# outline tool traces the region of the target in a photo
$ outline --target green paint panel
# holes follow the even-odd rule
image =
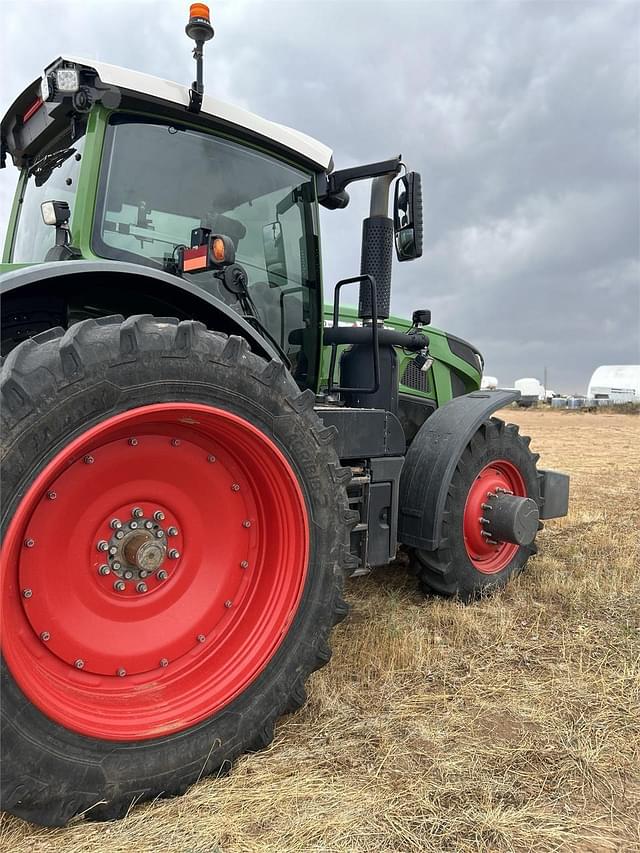
[[[481,372],[450,351],[445,331],[429,326],[424,329],[430,341],[429,351],[434,363],[427,373],[420,376],[421,372],[410,367],[415,354],[407,355],[402,349],[396,348],[399,369],[400,383],[399,389],[401,393],[422,398],[433,399],[439,407],[454,397],[452,386],[451,377],[453,371],[464,385],[465,392],[471,392],[480,388]],[[399,317],[392,316],[385,320],[385,326],[394,330],[406,332],[412,327],[410,321]],[[324,347],[322,357],[320,387],[327,387],[331,347]],[[341,308],[340,322],[351,326],[358,322],[357,311],[353,308]],[[332,325],[333,306],[325,305],[324,313],[325,325]],[[426,376],[426,390],[424,384],[424,376]],[[346,347],[338,347],[341,352]],[[417,388],[418,383],[424,390]]]

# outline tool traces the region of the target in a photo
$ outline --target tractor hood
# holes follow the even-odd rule
[[[2,164],[7,153],[11,154],[14,164],[21,168],[39,150],[64,132],[72,121],[80,126],[94,103],[100,103],[111,109],[121,106],[128,109],[154,111],[175,120],[181,116],[187,121],[215,129],[226,130],[260,144],[275,148],[317,170],[330,171],[332,166],[332,150],[307,135],[206,95],[199,114],[188,113],[189,87],[120,67],[77,57],[65,56],[57,59],[45,68],[43,77],[33,81],[16,100],[1,120]]]

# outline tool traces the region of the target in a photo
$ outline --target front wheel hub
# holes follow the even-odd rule
[[[516,544],[520,546],[530,545],[535,538],[538,529],[539,519],[539,511],[536,502],[530,498],[515,495],[502,491],[488,497],[485,509],[485,514],[487,522],[485,529],[491,539]]]
[[[476,476],[469,489],[463,515],[463,528],[465,547],[470,561],[477,570],[486,574],[494,574],[506,568],[516,555],[520,547],[531,544],[537,532],[539,515],[537,504],[528,497],[523,475],[514,463],[505,459],[496,459],[483,467]]]

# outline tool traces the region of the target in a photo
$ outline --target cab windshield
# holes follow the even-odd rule
[[[262,323],[291,361],[294,376],[301,386],[313,385],[318,356],[320,321],[317,218],[314,176],[260,152],[222,138],[177,126],[114,116],[109,130],[94,231],[94,249],[99,256],[131,261],[168,269],[176,258],[178,246],[190,246],[192,229],[203,227],[232,238],[236,251],[236,261],[244,267],[249,281],[249,293]],[[240,312],[239,301],[210,270],[185,275],[194,283]]]

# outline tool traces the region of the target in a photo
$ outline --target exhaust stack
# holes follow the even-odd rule
[[[380,321],[389,318],[390,306],[394,229],[393,220],[388,216],[389,196],[390,187],[396,175],[396,171],[373,178],[371,190],[370,216],[363,221],[361,257],[361,274],[367,274],[373,277],[376,283],[377,297],[377,315]],[[373,315],[371,300],[371,291],[367,284],[363,283],[360,288],[359,308],[358,313],[359,317],[369,321]]]

